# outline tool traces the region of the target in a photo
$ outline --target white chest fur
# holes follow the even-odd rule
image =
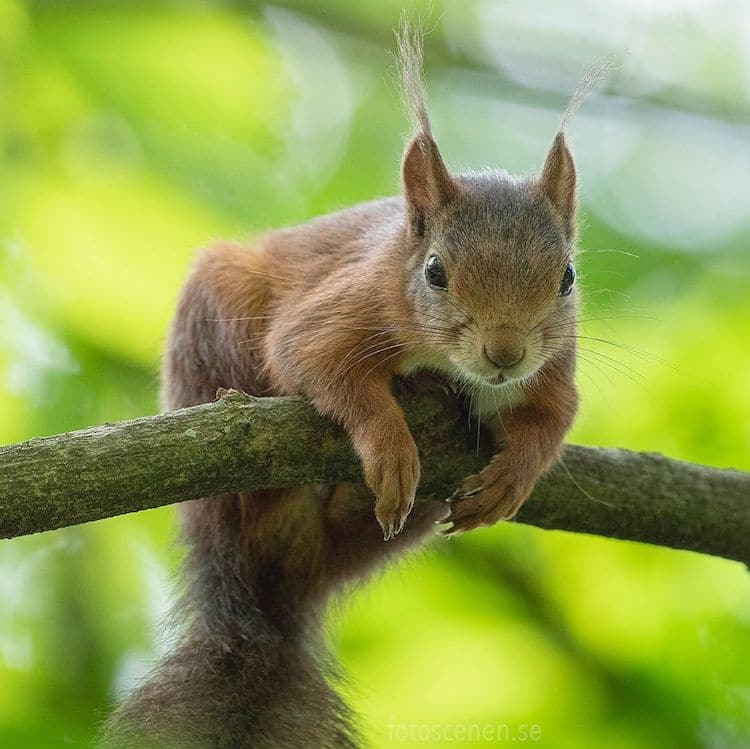
[[[471,409],[474,414],[484,419],[500,415],[516,406],[521,405],[525,399],[521,387],[516,383],[510,383],[505,385],[497,387],[478,385],[472,388]]]
[[[518,383],[510,383],[500,386],[493,386],[472,382],[466,386],[467,401],[470,401],[472,414],[484,421],[502,414],[515,406],[521,405],[525,400],[523,391]],[[405,360],[398,369],[400,375],[407,375],[418,370],[430,370],[440,372],[455,382],[465,382],[465,378],[456,366],[445,359],[431,359],[421,356]]]

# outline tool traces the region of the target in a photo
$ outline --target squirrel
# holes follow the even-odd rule
[[[187,592],[178,612],[184,623],[180,642],[114,713],[105,732],[105,746],[198,749],[316,747],[336,749],[361,746],[351,713],[332,686],[338,671],[323,642],[321,619],[331,594],[431,535],[437,522],[447,536],[513,517],[542,473],[557,459],[578,407],[575,374],[576,287],[574,265],[577,176],[563,121],[538,175],[516,178],[502,171],[454,174],[447,169],[432,133],[423,81],[421,33],[405,24],[397,37],[403,96],[416,129],[402,157],[402,196],[375,200],[265,235],[254,247],[221,242],[202,251],[182,291],[163,362],[163,404],[169,410],[212,401],[220,388],[235,388],[258,396],[301,395],[346,430],[361,461],[367,489],[349,484],[259,491],[195,500],[183,505]],[[425,369],[472,392],[471,408],[490,428],[497,452],[482,472],[467,478],[449,500],[414,504],[421,471],[417,448],[392,389],[392,379]]]

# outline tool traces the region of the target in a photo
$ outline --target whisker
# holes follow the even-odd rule
[[[421,312],[420,314],[448,326],[449,330],[458,325],[460,329],[468,329],[469,325],[464,321],[450,321],[442,318],[442,317],[429,313],[425,312]]]
[[[633,368],[599,351],[578,346],[577,353],[580,360],[588,363],[595,367],[607,380],[612,385],[614,384],[610,377],[599,365],[605,365],[619,374],[626,377],[635,383],[642,386],[646,379],[642,374]],[[539,349],[542,355],[549,356],[555,354],[555,349],[549,346],[544,345]]]
[[[609,372],[602,367],[599,362],[593,359],[590,359],[582,355],[579,358],[579,359],[589,365],[593,366],[607,381],[610,386],[614,386],[614,382]]]
[[[631,297],[623,292],[607,288],[603,288],[597,290],[588,292],[588,295],[597,296],[605,293],[609,294],[610,300],[611,301],[613,295],[618,295],[629,301],[631,300]]]
[[[338,371],[342,368],[358,353],[364,354],[372,348],[376,348],[382,345],[384,341],[376,341],[366,348],[365,351],[360,352],[359,346],[363,345],[367,342],[379,336],[387,335],[390,332],[386,330],[379,330],[366,338],[353,347],[344,357],[339,364],[339,367],[332,377],[336,380]]]
[[[342,372],[335,373],[334,376],[337,380],[341,378],[352,369],[368,359],[390,350],[394,349],[398,349],[395,353],[390,356],[386,357],[384,361],[394,357],[402,352],[402,350],[408,346],[408,344],[402,343],[397,343],[383,347],[365,355],[353,362]],[[366,374],[369,374],[372,370],[378,366],[378,362],[376,365]]]
[[[245,272],[265,277],[272,278],[289,282],[294,284],[295,279],[263,271],[254,270],[245,268],[242,272]]]
[[[619,254],[636,259],[640,260],[641,258],[638,254],[615,248],[610,249],[585,250],[578,252],[579,256],[584,257],[588,255],[597,254],[604,254],[606,253]]]
[[[617,348],[633,355],[638,356],[644,359],[667,367],[679,374],[684,374],[673,363],[659,356],[632,346],[597,337],[576,334],[567,336],[558,335],[547,337],[551,340],[574,339],[579,340],[590,341],[605,344]]]
[[[646,383],[646,377],[633,368],[600,352],[590,349],[578,348],[582,359],[591,361],[591,357],[595,357],[598,362],[609,367],[614,371],[624,376],[637,385],[642,386]]]
[[[506,432],[504,424],[500,407],[497,400],[497,393],[493,390],[491,391],[492,395],[494,404],[497,417],[500,424],[500,427],[504,434],[504,436]]]
[[[553,330],[563,327],[574,327],[577,325],[583,325],[590,322],[618,320],[631,320],[635,319],[656,322],[660,319],[652,316],[636,314],[620,314],[616,315],[609,315],[582,317],[549,324],[542,330]],[[535,332],[544,326],[546,322],[544,319],[531,330]]]
[[[575,478],[569,469],[562,456],[559,459],[561,465],[572,482],[579,490],[582,494],[590,500],[604,505],[610,507],[614,507],[614,504],[599,499],[590,494]]]
[[[374,365],[363,375],[363,379],[366,379],[373,371],[386,362],[400,355],[401,351],[396,351],[383,359],[379,361]]]
[[[256,320],[267,319],[273,319],[277,316],[273,315],[259,315],[257,316],[250,316],[227,318],[203,318],[207,322],[235,322]]]
[[[451,307],[466,319],[467,323],[466,327],[472,327],[476,325],[475,321],[472,316],[465,311],[460,308],[449,296],[443,297],[444,301],[448,303]]]
[[[610,275],[614,276],[618,278],[624,278],[625,274],[621,272],[608,269],[598,269],[586,271],[585,276],[586,278],[593,277],[599,275]]]

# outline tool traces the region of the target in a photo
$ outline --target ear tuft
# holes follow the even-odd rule
[[[423,236],[429,218],[454,198],[458,189],[446,168],[436,143],[430,135],[422,133],[412,139],[406,148],[402,163],[402,180],[408,208],[411,228],[419,236]]]
[[[568,239],[572,239],[574,233],[575,219],[575,214],[577,206],[577,180],[574,160],[565,140],[564,132],[560,131],[556,136],[548,153],[537,185],[544,196],[548,199],[564,223]]]

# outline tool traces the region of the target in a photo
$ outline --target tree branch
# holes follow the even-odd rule
[[[0,448],[0,538],[39,532],[176,502],[234,491],[320,483],[361,482],[360,466],[342,431],[319,416],[306,402],[297,398],[258,399],[230,390],[215,402],[161,415],[87,429]],[[653,454],[567,445],[563,462],[542,479],[517,520],[544,528],[588,533],[697,551],[746,562],[750,561],[750,474],[681,462]],[[476,438],[467,427],[466,418],[453,395],[429,380],[402,387],[401,398],[421,453],[424,478],[419,492],[425,496],[448,496],[463,477],[479,469],[489,457],[486,447],[476,451]]]

